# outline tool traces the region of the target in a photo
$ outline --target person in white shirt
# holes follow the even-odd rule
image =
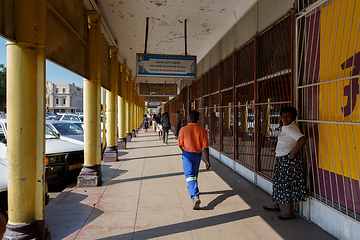
[[[304,178],[302,160],[298,153],[305,145],[307,141],[307,137],[302,134],[294,121],[297,115],[297,110],[293,107],[283,107],[280,112],[282,126],[281,133],[278,138],[275,154],[276,159],[273,182],[273,190],[272,199],[274,203],[272,205],[264,206],[263,209],[270,211],[280,211],[280,207],[279,204],[287,204],[287,212],[278,216],[279,219],[283,220],[287,220],[295,218],[295,214],[293,208],[294,202],[302,201],[306,201],[306,191],[304,182]]]

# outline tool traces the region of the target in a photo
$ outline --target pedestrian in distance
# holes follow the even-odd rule
[[[153,131],[156,131],[157,127],[156,114],[154,114],[152,118],[152,125]]]
[[[197,123],[199,119],[199,112],[195,110],[190,112],[190,123],[180,129],[178,140],[178,145],[182,151],[183,169],[187,183],[187,187],[191,198],[193,202],[192,208],[196,210],[200,209],[200,204],[201,202],[199,197],[198,180],[197,182],[202,153],[204,151],[206,160],[205,164],[206,166],[206,170],[209,170],[211,166],[209,159],[209,145],[206,130]]]
[[[161,116],[160,112],[157,118],[156,117],[157,123],[157,130],[159,138],[160,140],[162,137],[162,130],[163,128],[161,124]]]
[[[295,214],[293,208],[294,202],[305,201],[306,199],[306,191],[304,181],[304,176],[302,166],[302,160],[298,152],[305,146],[307,139],[300,131],[294,121],[297,115],[297,110],[293,107],[283,107],[280,112],[281,120],[280,124],[281,128],[281,132],[279,136],[275,152],[276,161],[274,170],[273,189],[272,199],[274,203],[272,205],[264,206],[263,209],[270,211],[276,211],[280,212],[280,208],[279,204],[287,204],[287,212],[278,216],[278,219],[287,220],[295,218]]]
[[[147,129],[149,128],[149,124],[148,119],[146,114],[144,114],[143,121],[143,128],[145,131],[145,132],[149,131]]]
[[[168,144],[168,136],[169,130],[171,126],[170,123],[169,116],[168,112],[165,112],[163,117],[161,119],[161,123],[163,130],[163,143]]]
[[[176,127],[175,140],[179,139],[178,138],[179,133],[181,126],[181,115],[179,111],[177,111],[176,120]]]

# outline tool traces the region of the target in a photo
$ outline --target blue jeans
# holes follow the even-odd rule
[[[169,128],[163,128],[163,143],[167,143],[168,141]]]
[[[199,195],[198,184],[197,180],[198,176],[199,169],[202,153],[198,153],[188,152],[184,151],[182,156],[183,162],[183,169],[186,179],[187,183],[187,187],[191,198],[192,200],[195,196]]]

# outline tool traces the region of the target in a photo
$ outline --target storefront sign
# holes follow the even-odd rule
[[[153,84],[139,83],[138,91],[138,95],[141,96],[176,96],[177,91],[177,85],[175,84]]]
[[[169,97],[165,96],[144,96],[143,98],[144,102],[167,102],[169,99]]]
[[[148,102],[147,106],[150,107],[160,107],[161,103],[159,102]]]
[[[169,77],[180,78],[178,77],[185,78],[195,78],[196,56],[190,56],[168,55],[155,55],[141,54],[137,53],[137,77]]]

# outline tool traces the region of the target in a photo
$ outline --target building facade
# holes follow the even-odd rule
[[[70,113],[83,112],[83,88],[76,86],[73,82],[72,84],[60,83],[54,83],[47,81],[46,84],[46,106],[49,111],[55,113],[62,113],[66,112]]]

